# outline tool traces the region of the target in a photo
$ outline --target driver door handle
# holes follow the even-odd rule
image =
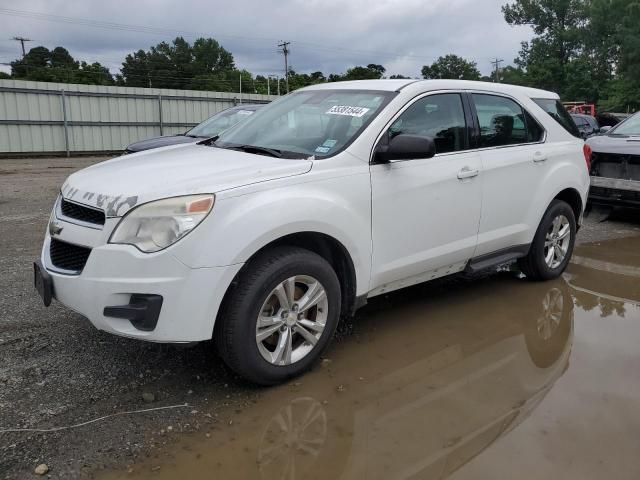
[[[479,170],[477,169],[473,169],[468,166],[465,166],[458,172],[457,177],[460,180],[471,178],[478,176],[479,172]]]

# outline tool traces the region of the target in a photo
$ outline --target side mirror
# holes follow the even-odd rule
[[[378,163],[387,163],[396,160],[426,159],[434,157],[436,153],[436,148],[434,140],[430,137],[406,134],[399,134],[391,139],[388,145],[378,146],[375,154],[375,158]]]
[[[601,134],[605,134],[610,131],[612,127],[610,126],[601,126],[599,132]]]

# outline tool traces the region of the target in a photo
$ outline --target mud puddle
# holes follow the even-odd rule
[[[472,281],[454,280],[413,288],[374,300],[358,315],[351,334],[335,343],[320,366],[288,385],[266,390],[253,406],[232,412],[207,433],[184,438],[177,446],[126,471],[110,472],[104,479],[411,479],[541,478],[640,478],[640,329],[640,236],[577,247],[574,261],[561,280],[533,284],[508,271]]]

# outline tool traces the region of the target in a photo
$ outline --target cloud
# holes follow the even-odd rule
[[[497,56],[509,63],[517,56],[521,41],[531,37],[530,28],[514,28],[507,25],[499,9],[506,0],[377,0],[238,0],[223,2],[219,0],[150,0],[136,1],[114,0],[107,2],[92,0],[24,0],[15,6],[24,11],[114,23],[113,28],[104,28],[74,20],[56,21],[0,13],[0,30],[6,34],[0,41],[0,62],[9,62],[20,55],[19,44],[8,39],[16,34],[34,39],[28,46],[44,45],[50,48],[60,45],[66,47],[77,60],[100,61],[116,73],[126,54],[181,35],[191,41],[200,36],[212,36],[233,53],[239,67],[261,74],[277,74],[283,72],[283,60],[277,49],[278,39],[291,41],[291,65],[298,72],[322,71],[327,74],[343,72],[352,65],[384,64],[389,74],[419,76],[422,65],[432,63],[438,56],[454,53],[477,62],[481,71],[487,73],[491,70],[490,60]],[[141,28],[129,28],[125,25],[137,25]]]

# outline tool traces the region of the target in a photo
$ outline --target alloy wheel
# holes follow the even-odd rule
[[[560,214],[554,218],[548,230],[545,238],[544,251],[545,263],[552,269],[558,268],[564,261],[570,245],[571,239],[571,226],[569,221],[565,215]]]
[[[328,316],[328,300],[325,288],[318,280],[310,276],[298,275],[289,278],[277,285],[267,297],[260,311],[256,325],[256,341],[260,354],[265,360],[274,365],[284,366],[292,364],[307,356],[313,349],[323,334]]]

